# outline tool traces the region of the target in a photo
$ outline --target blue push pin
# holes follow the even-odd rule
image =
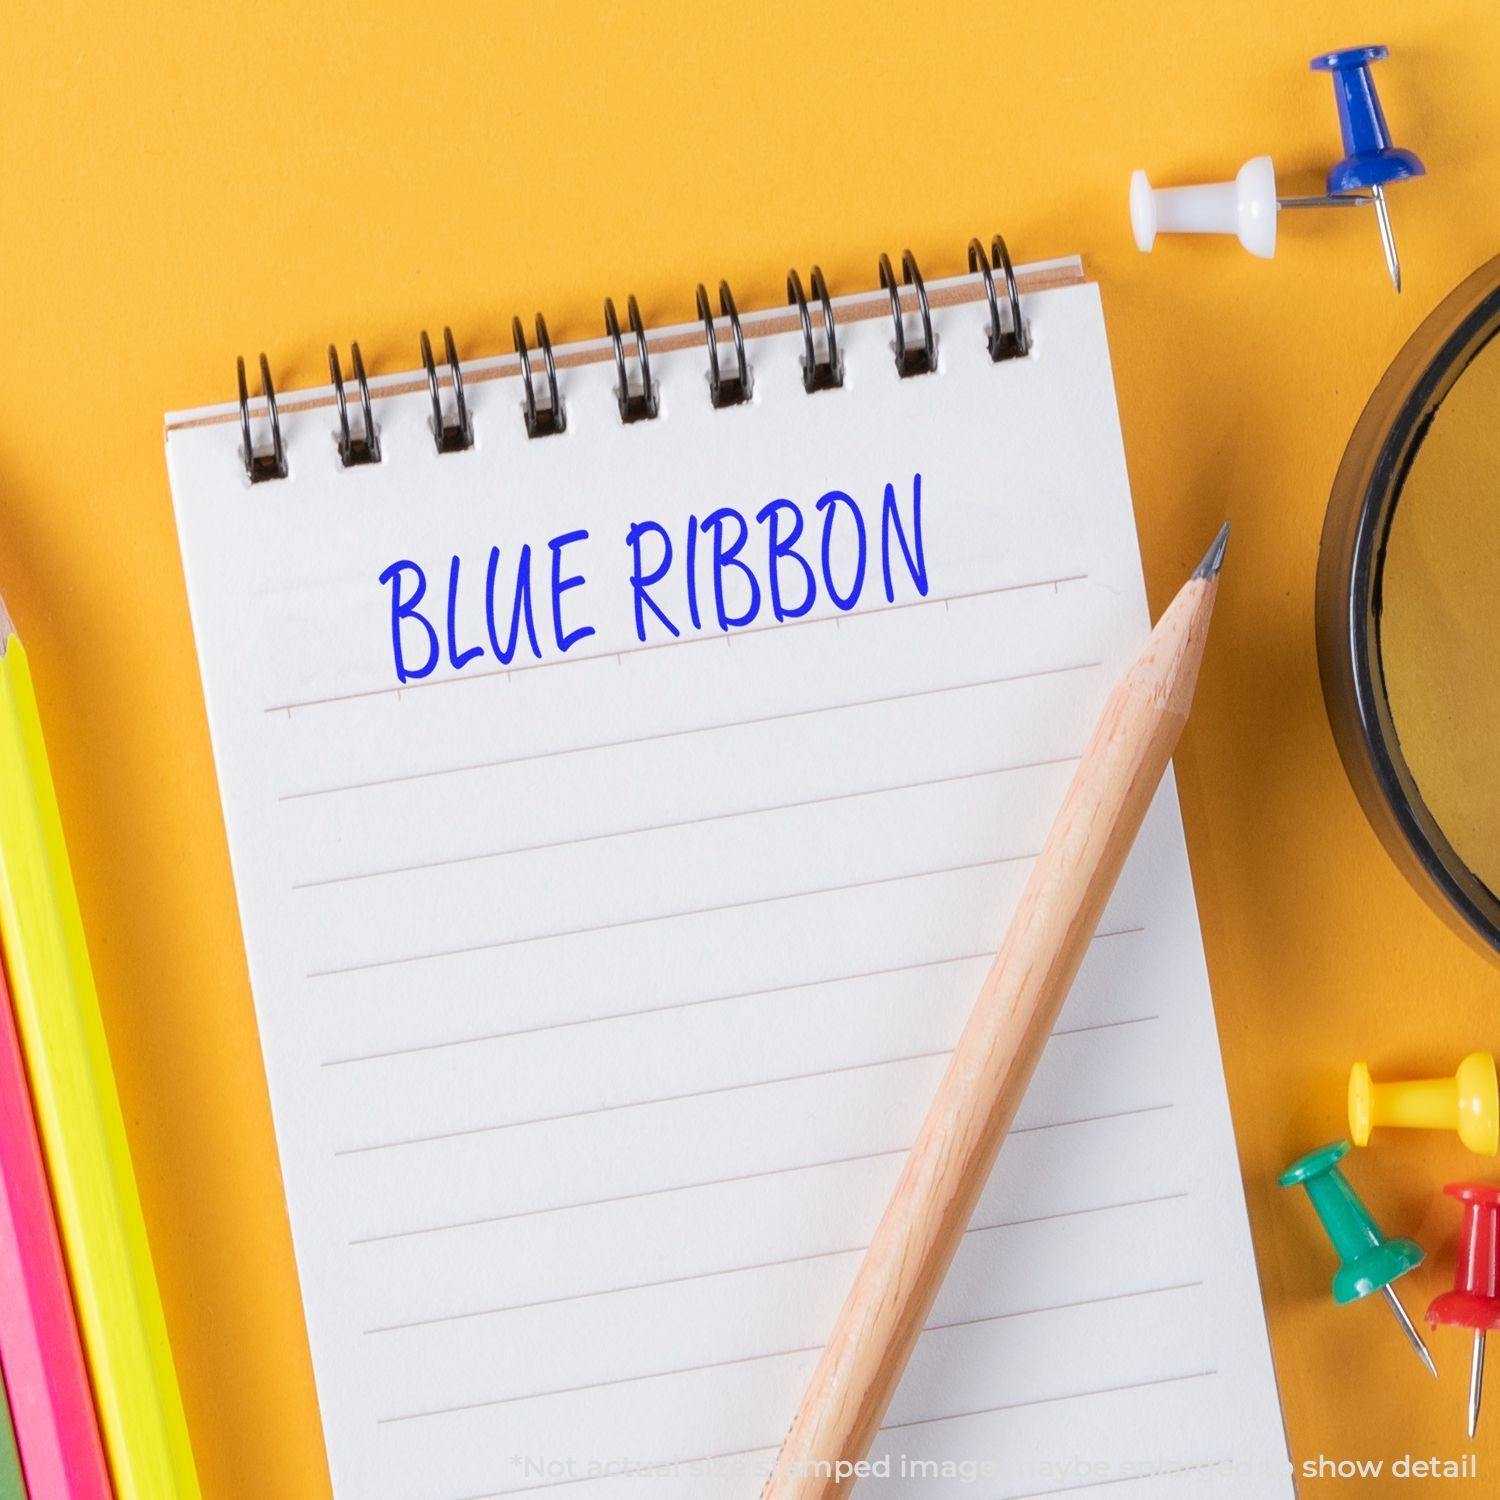
[[[1312,58],[1309,65],[1312,70],[1331,73],[1346,157],[1327,172],[1327,191],[1330,197],[1342,197],[1367,189],[1376,210],[1387,267],[1397,292],[1401,289],[1400,268],[1384,193],[1385,184],[1425,175],[1425,166],[1414,153],[1394,146],[1370,72],[1370,64],[1388,56],[1385,45],[1371,45],[1327,53]]]

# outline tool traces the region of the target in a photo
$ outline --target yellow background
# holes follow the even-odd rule
[[[1461,1453],[1465,1336],[1435,1334],[1442,1383],[1428,1381],[1380,1306],[1333,1307],[1330,1257],[1306,1205],[1270,1185],[1285,1159],[1341,1131],[1342,1075],[1357,1055],[1385,1074],[1447,1070],[1463,1050],[1500,1043],[1498,972],[1455,939],[1402,882],[1365,824],[1334,753],[1319,694],[1310,611],[1324,499],[1349,431],[1380,374],[1426,311],[1500,242],[1500,9],[1489,3],[893,5],[669,4],[172,5],[10,6],[0,134],[0,583],[30,650],[205,1493],[211,1499],[326,1495],[320,1435],[163,464],[161,413],[233,395],[233,356],[266,348],[283,387],[326,380],[325,343],[358,338],[375,371],[411,368],[420,328],[452,323],[467,356],[508,350],[510,314],[543,308],[556,338],[598,334],[602,296],[637,292],[649,322],[690,318],[694,283],[728,276],[743,307],[781,302],[785,267],[821,261],[836,291],[872,285],[878,252],[912,246],[930,277],[960,271],[967,238],[1003,230],[1019,260],[1082,250],[1102,284],[1151,598],[1160,607],[1226,514],[1235,531],[1205,682],[1178,764],[1247,1190],[1295,1456]],[[1158,183],[1227,177],[1250,154],[1271,152],[1285,192],[1316,192],[1338,142],[1329,82],[1305,69],[1314,51],[1380,39],[1395,50],[1377,77],[1397,139],[1424,155],[1432,176],[1390,192],[1407,291],[1392,295],[1367,211],[1286,216],[1275,261],[1254,261],[1228,240],[1164,240],[1150,258],[1132,248],[1124,205],[1129,169],[1145,164]],[[1449,1277],[1457,1211],[1438,1191],[1445,1179],[1493,1170],[1445,1138],[1386,1135],[1350,1171],[1391,1232],[1411,1233],[1437,1253],[1404,1284],[1417,1313]],[[1480,1441],[1484,1489],[1500,1470],[1500,1394]]]

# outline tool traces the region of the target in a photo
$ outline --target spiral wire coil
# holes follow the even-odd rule
[[[450,423],[444,415],[438,374],[436,369],[429,335],[425,329],[420,334],[420,351],[427,378],[433,411],[431,427],[439,454],[464,451],[473,445],[473,430],[465,396],[462,372],[451,328],[445,326],[443,331],[445,354],[454,401],[454,420]]]
[[[900,379],[936,372],[939,354],[926,287],[915,256],[909,248],[902,253],[899,281],[889,255],[879,256],[879,284],[889,294],[893,336],[890,347]],[[787,305],[796,308],[804,348],[799,360],[804,391],[813,394],[843,388],[844,369],[833,302],[821,266],[812,266],[806,288],[796,268],[787,272]],[[717,410],[750,402],[754,383],[740,316],[728,281],[720,280],[716,316],[705,284],[696,286],[697,311],[704,325],[709,399]],[[987,251],[980,238],[971,239],[967,249],[969,273],[981,275],[989,315],[984,340],[995,363],[1027,356],[1032,349],[1014,269],[1004,238],[995,234]],[[604,300],[604,323],[615,366],[617,411],[623,425],[652,420],[659,415],[659,389],[652,377],[647,332],[634,294],[626,302],[629,348],[612,298]],[[534,318],[535,350],[529,345],[521,318],[512,319],[512,337],[523,388],[523,420],[528,437],[541,438],[566,432],[565,404],[545,319],[539,312]],[[420,333],[420,355],[433,408],[429,426],[438,455],[465,452],[474,447],[474,425],[466,397],[462,367],[451,328],[443,328],[445,376],[440,375],[427,330]],[[335,345],[328,345],[329,370],[337,411],[336,451],[344,468],[379,463],[383,455],[369,382],[359,345],[352,343],[349,356],[358,399],[358,420],[352,419],[342,366]],[[250,484],[288,477],[289,469],[276,396],[266,355],[260,354],[259,367],[265,441],[257,448],[244,358],[236,359],[242,465]],[[914,304],[916,328],[909,332],[907,302]],[[452,399],[444,402],[445,382]]]

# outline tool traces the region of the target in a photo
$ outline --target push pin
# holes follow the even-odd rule
[[[1348,1091],[1348,1108],[1351,1137],[1357,1146],[1367,1145],[1372,1128],[1379,1126],[1455,1130],[1463,1144],[1479,1155],[1494,1156],[1500,1148],[1500,1094],[1494,1057],[1485,1051],[1465,1056],[1452,1078],[1374,1084],[1366,1064],[1358,1061],[1351,1070]]]
[[[1273,164],[1269,155],[1249,159],[1232,181],[1162,189],[1152,188],[1143,169],[1133,172],[1130,188],[1130,217],[1138,250],[1150,252],[1158,232],[1214,233],[1234,234],[1246,250],[1259,257],[1271,258],[1275,252],[1277,215],[1280,210],[1320,207],[1356,207],[1372,203],[1370,195],[1315,197],[1278,197]]]
[[[1390,1284],[1424,1260],[1422,1248],[1409,1239],[1386,1239],[1337,1165],[1350,1148],[1345,1140],[1324,1145],[1290,1165],[1278,1178],[1278,1185],[1304,1187],[1342,1263],[1332,1282],[1334,1302],[1343,1305],[1380,1291],[1414,1349],[1430,1373],[1437,1374],[1431,1355]]]
[[[1394,147],[1370,71],[1371,63],[1386,58],[1389,50],[1382,44],[1325,53],[1310,60],[1309,68],[1330,73],[1333,82],[1345,156],[1327,174],[1327,191],[1330,197],[1345,197],[1367,188],[1375,206],[1388,271],[1398,294],[1401,289],[1401,274],[1384,189],[1390,183],[1425,175],[1425,166],[1412,151]]]
[[[1247,161],[1232,181],[1173,188],[1153,189],[1144,171],[1137,169],[1131,177],[1129,204],[1133,232],[1139,251],[1150,252],[1158,232],[1223,233],[1236,235],[1243,247],[1258,257],[1269,258],[1275,253],[1277,200],[1273,165],[1270,156],[1259,156]]]
[[[1500,1327],[1500,1186],[1472,1183],[1449,1184],[1443,1191],[1464,1204],[1453,1290],[1436,1297],[1425,1314],[1430,1325],[1468,1328],[1474,1333],[1467,1417],[1467,1433],[1472,1440],[1476,1433],[1481,1401],[1487,1331]]]
[[[1278,196],[1271,158],[1259,155],[1246,163],[1233,181],[1155,190],[1141,169],[1133,173],[1130,186],[1130,215],[1136,244],[1143,253],[1152,249],[1158,232],[1233,233],[1250,253],[1269,259],[1275,252],[1277,216],[1284,209],[1375,207],[1388,270],[1398,293],[1401,288],[1401,275],[1384,190],[1388,183],[1426,174],[1424,166],[1412,152],[1394,147],[1370,73],[1370,64],[1387,56],[1385,46],[1369,46],[1323,54],[1311,60],[1311,68],[1332,74],[1345,155],[1327,174],[1326,193],[1318,196]]]

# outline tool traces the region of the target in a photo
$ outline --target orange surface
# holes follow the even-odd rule
[[[7,19],[0,190],[6,346],[0,365],[0,582],[31,653],[205,1492],[212,1499],[325,1495],[320,1436],[162,459],[161,413],[233,394],[233,355],[267,347],[282,384],[325,379],[324,346],[357,337],[376,371],[415,364],[418,329],[452,323],[468,355],[506,350],[511,313],[544,308],[556,338],[599,332],[602,296],[637,291],[649,322],[691,317],[693,284],[728,275],[742,307],[782,301],[785,267],[820,260],[836,289],[872,285],[878,252],[910,244],[931,276],[961,270],[967,238],[1003,229],[1019,259],[1083,250],[1102,283],[1152,600],[1163,604],[1226,513],[1236,530],[1204,683],[1178,765],[1250,1203],[1293,1445],[1298,1459],[1462,1453],[1462,1336],[1435,1335],[1442,1383],[1427,1380],[1378,1306],[1332,1307],[1329,1258],[1305,1207],[1270,1184],[1291,1155],[1340,1132],[1343,1073],[1357,1055],[1389,1077],[1447,1071],[1464,1051],[1500,1042],[1500,976],[1429,913],[1386,860],[1345,782],[1322,712],[1311,626],[1313,570],[1325,497],[1349,430],[1380,374],[1420,318],[1500,241],[1500,10],[1488,3],[1173,4],[597,6],[151,5],[132,3],[14,7]],[[1159,183],[1230,175],[1249,154],[1273,152],[1286,191],[1315,192],[1337,140],[1329,84],[1304,69],[1313,51],[1369,39],[1394,47],[1378,78],[1397,138],[1424,154],[1432,177],[1390,192],[1407,292],[1391,294],[1366,212],[1287,217],[1276,261],[1253,261],[1231,242],[1164,240],[1149,259],[1133,251],[1124,210],[1129,169],[1145,164]],[[1385,1223],[1439,1252],[1407,1284],[1418,1311],[1445,1282],[1458,1217],[1439,1185],[1488,1168],[1447,1137],[1382,1137],[1349,1168]],[[1500,1396],[1480,1442],[1481,1489],[1500,1471]]]

